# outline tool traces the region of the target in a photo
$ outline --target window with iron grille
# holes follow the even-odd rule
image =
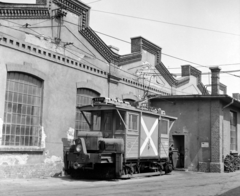
[[[2,146],[34,146],[39,147],[41,143],[41,119],[42,101],[43,81],[36,78],[36,77],[23,73],[13,72],[9,72],[7,76],[7,82],[5,102],[4,119],[2,134]]]
[[[92,104],[92,98],[95,97],[99,97],[100,95],[100,94],[90,89],[83,88],[79,88],[78,90],[77,88],[77,106],[81,106],[88,105]],[[75,126],[76,134],[79,131],[89,131],[89,127],[86,121],[78,108],[76,110],[76,121]],[[90,123],[91,119],[91,114],[86,112],[85,111],[85,115],[89,121]]]
[[[237,113],[235,112],[230,111],[230,150],[238,151],[237,150]]]

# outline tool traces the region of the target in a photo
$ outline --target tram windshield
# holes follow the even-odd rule
[[[126,130],[125,123],[125,116],[126,112],[125,111],[107,110],[103,110],[95,111],[97,110],[93,111],[88,111],[88,116],[85,115],[86,119],[84,119],[85,122],[88,121],[87,123],[89,127],[90,128],[86,130],[93,131],[101,131],[103,135],[104,138],[113,138],[115,134],[124,134],[125,128]],[[83,113],[86,114],[86,112]]]

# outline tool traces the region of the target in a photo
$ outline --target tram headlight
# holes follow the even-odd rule
[[[82,148],[81,144],[77,144],[75,149],[76,149],[77,152],[81,152]]]

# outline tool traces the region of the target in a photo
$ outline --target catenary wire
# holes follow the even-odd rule
[[[210,67],[218,66],[222,67],[223,66],[231,66],[240,65],[240,63],[233,63],[229,64],[220,64],[216,65],[218,64],[214,65],[206,65]],[[167,68],[170,69],[181,69],[181,67],[173,67],[171,68]],[[198,67],[200,67],[199,65]],[[195,68],[197,68],[196,66]]]
[[[185,60],[181,58],[170,55],[163,53],[162,53],[163,55],[173,58],[183,61],[193,64],[200,66],[200,67],[209,68],[208,66],[201,65],[197,63],[195,63],[191,61]],[[102,34],[106,36],[110,37],[114,39],[116,39],[120,41],[122,41],[126,43],[131,44],[130,42],[123,40],[119,38],[117,38],[113,36],[108,35],[104,33],[102,33],[98,31],[93,30],[96,32],[100,34]],[[67,28],[70,33],[74,36],[83,44],[75,35],[73,32],[64,25],[62,25],[66,28]],[[229,75],[237,77],[240,77],[240,76],[233,74],[228,73]],[[78,26],[78,25],[65,20],[64,21],[69,23],[70,23],[70,24]],[[38,27],[32,27],[32,28],[36,28]],[[41,28],[41,26],[39,27],[38,28]],[[52,26],[47,26],[50,27]],[[84,46],[86,47],[85,44]],[[87,49],[89,50],[88,47]],[[96,59],[95,55],[94,56]]]
[[[198,65],[199,67],[208,68],[209,70],[209,67],[207,66],[192,62],[193,61],[190,61],[177,57],[164,53],[160,53],[163,55],[173,58],[183,61],[196,65]],[[117,40],[122,41],[126,43],[131,44],[130,42],[117,38],[116,37],[101,33],[102,34],[106,36],[110,37]],[[237,77],[240,77],[240,76],[228,73],[227,74]],[[99,31],[95,31],[94,29],[95,32],[100,33]]]
[[[198,67],[209,68],[208,66],[201,65],[197,63],[195,63],[191,61],[190,61],[177,57],[163,53],[161,54],[172,58],[173,58],[186,62],[196,65],[200,66]],[[108,35],[104,33],[102,33],[98,31],[93,30],[97,33],[102,34],[104,35],[120,41],[122,41],[126,43],[131,44],[130,42],[123,40],[119,38],[117,38],[113,36]],[[238,75],[227,73],[228,74],[232,76],[240,78],[240,76]],[[78,25],[68,21],[64,20],[64,21],[74,25],[77,26],[78,26]],[[66,27],[76,38],[76,36],[74,35],[75,34],[70,31],[72,30],[70,30],[64,25],[62,26]],[[129,74],[131,73],[127,72],[125,72]],[[32,28],[36,28],[36,27],[32,27]],[[38,27],[38,28],[42,28],[40,27]],[[50,27],[52,26],[47,26]],[[95,56],[94,57],[97,59]],[[162,75],[161,73],[160,75]]]
[[[196,65],[200,66],[198,67],[202,67],[205,65],[201,65],[197,63],[195,63],[191,61],[190,61],[177,57],[164,53],[160,53],[163,55],[179,60],[190,63]],[[131,44],[131,42],[115,37],[101,32],[95,30],[93,31],[99,34],[101,34],[108,37],[115,39],[119,41],[121,41],[128,44]],[[205,67],[209,68],[211,66],[220,66],[229,65],[233,65],[231,64],[225,64],[223,65],[208,65]],[[68,23],[73,25],[78,26],[78,25],[69,21],[65,20],[62,20]],[[233,64],[236,65],[240,64],[240,63],[235,63],[237,64]],[[170,67],[169,69],[171,69]]]
[[[91,4],[96,3],[102,0],[98,0],[96,1],[95,1],[87,3],[85,4]]]
[[[175,23],[167,22],[153,19],[143,18],[141,17],[128,15],[116,13],[105,11],[92,9],[92,11],[108,14],[121,16],[137,19],[148,21],[161,23],[171,25],[184,27],[189,28],[200,30],[212,32],[225,34],[237,36],[240,36],[239,34],[232,33],[228,32],[220,31],[204,28],[197,27],[186,25],[179,24]]]
[[[128,74],[133,76],[135,77],[137,76],[126,71],[119,68],[120,67],[114,67],[122,71],[123,72],[129,73]],[[191,94],[188,93],[183,91],[175,90],[176,92],[180,92],[185,94],[188,95],[188,94],[191,95]],[[20,31],[25,33],[26,31],[19,30],[14,28],[12,28],[12,29]],[[172,88],[165,87],[161,87],[169,90],[172,90]],[[88,61],[86,61],[84,58],[84,61],[89,63],[89,64],[94,65]],[[109,66],[111,66],[111,64],[105,63]],[[140,80],[145,78],[139,78],[135,80],[141,79]],[[73,34],[73,33],[70,29],[69,31]],[[8,27],[4,25],[3,25],[1,26]],[[49,28],[53,26],[48,26]],[[151,83],[151,81],[147,81],[150,83]],[[157,74],[160,75],[162,76],[162,74]],[[42,28],[44,27],[40,27],[38,28]],[[65,24],[64,26],[66,27]],[[37,27],[32,27],[35,28]],[[96,56],[95,58],[97,59]],[[9,28],[11,28],[10,26]],[[82,43],[81,41],[80,43]],[[156,94],[158,94],[157,92]],[[145,89],[146,91],[146,88]]]

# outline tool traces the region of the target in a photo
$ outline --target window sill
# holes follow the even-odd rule
[[[46,149],[45,148],[25,146],[19,147],[21,146],[0,146],[0,152],[42,152]]]

